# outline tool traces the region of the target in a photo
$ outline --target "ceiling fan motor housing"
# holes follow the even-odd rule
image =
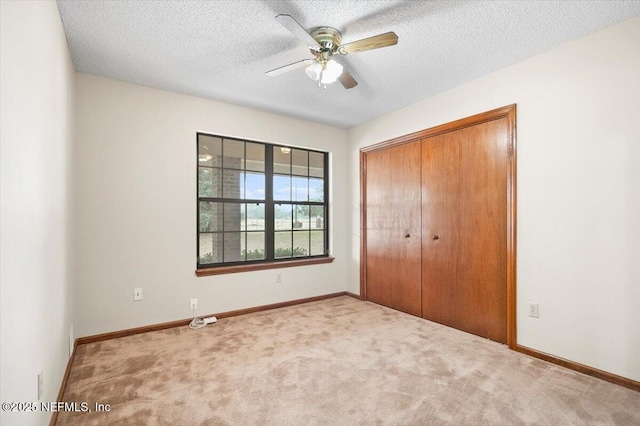
[[[311,52],[317,56],[319,60],[325,62],[331,59],[331,58],[337,51],[341,43],[341,34],[337,29],[330,27],[320,27],[311,32],[311,35],[318,43],[320,47],[320,51],[315,51],[311,48]]]

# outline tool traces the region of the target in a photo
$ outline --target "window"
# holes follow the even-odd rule
[[[327,153],[199,133],[197,137],[198,151],[197,168],[198,222],[197,269],[224,266],[254,264],[317,257],[328,257],[328,204]]]

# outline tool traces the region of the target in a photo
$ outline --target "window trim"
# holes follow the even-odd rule
[[[218,275],[242,272],[254,271],[302,266],[331,263],[336,259],[334,257],[327,255],[302,258],[287,258],[275,261],[263,261],[260,263],[253,263],[230,265],[225,265],[196,269],[195,273],[197,277],[205,276]]]
[[[301,147],[284,145],[280,144],[203,132],[196,132],[196,225],[196,276],[205,276],[240,272],[328,263],[332,263],[334,259],[329,253],[330,220],[329,207],[330,203],[329,184],[329,152]],[[324,197],[323,202],[314,202],[309,200],[305,202],[283,201],[282,204],[295,204],[318,205],[324,206],[324,225],[325,253],[320,255],[312,255],[300,257],[273,258],[275,230],[272,225],[265,225],[265,248],[266,259],[238,261],[233,262],[206,264],[200,264],[200,202],[213,197],[200,197],[199,190],[199,163],[200,135],[219,138],[223,140],[233,140],[242,142],[257,143],[265,146],[265,199],[256,202],[265,203],[265,224],[269,221],[273,222],[275,206],[280,203],[273,196],[273,178],[276,174],[273,169],[273,148],[286,148],[303,150],[322,154],[324,159],[324,189]],[[242,203],[252,203],[257,201],[241,199],[232,201]],[[214,197],[222,200],[222,197]]]

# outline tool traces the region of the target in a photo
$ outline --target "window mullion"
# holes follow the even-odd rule
[[[266,260],[275,260],[275,254],[274,244],[275,237],[275,211],[273,191],[273,148],[269,145],[265,145],[265,228]]]
[[[324,215],[324,231],[325,239],[324,253],[328,255],[329,253],[329,228],[330,224],[329,207],[329,153],[324,154],[324,193],[323,197]]]

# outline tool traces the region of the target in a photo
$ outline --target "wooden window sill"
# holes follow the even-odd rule
[[[301,259],[282,261],[263,263],[244,265],[227,266],[198,269],[195,272],[197,277],[205,276],[227,274],[233,273],[253,271],[282,268],[302,266],[330,263],[334,261],[335,257],[322,257],[318,258]]]

